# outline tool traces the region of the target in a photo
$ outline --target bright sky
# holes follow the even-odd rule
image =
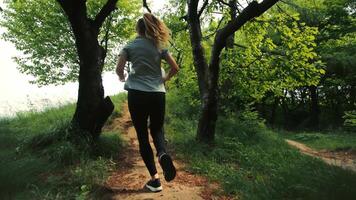
[[[20,111],[36,110],[40,110],[47,107],[57,106],[69,102],[76,102],[78,85],[77,83],[71,83],[61,86],[46,86],[39,88],[38,86],[28,83],[29,80],[33,79],[33,77],[26,75],[20,73],[17,68],[17,64],[13,61],[12,57],[22,54],[14,46],[13,44],[5,41],[0,38],[0,118],[6,116],[11,116]],[[111,95],[123,91],[123,85],[118,79],[114,72],[107,72],[103,74],[103,82],[106,95]],[[165,0],[152,0],[148,2],[152,11],[156,12],[164,7]],[[0,0],[0,7],[4,8],[4,4],[3,0]],[[6,30],[0,26],[0,35]]]

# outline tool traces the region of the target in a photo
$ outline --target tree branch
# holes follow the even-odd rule
[[[230,14],[231,20],[233,20],[237,17],[236,16],[238,12],[240,15],[240,10],[238,9],[237,2],[236,0],[231,0],[229,1],[230,7]]]
[[[177,62],[178,66],[181,66],[181,64],[183,56],[182,50],[178,48],[177,47],[175,44],[170,41],[169,42],[170,44],[174,49],[177,53]]]
[[[218,2],[219,3],[224,5],[230,7],[231,10],[234,10],[238,12],[239,13],[241,12],[238,7],[237,4],[242,8],[244,7],[239,3],[239,2],[235,0],[236,1],[232,0],[228,0],[230,1],[228,3],[222,0],[217,0]]]
[[[201,43],[202,37],[201,27],[200,22],[198,15],[198,4],[199,0],[187,0],[188,10],[186,21],[188,22],[189,26],[189,32],[193,55],[194,65],[198,77],[198,81],[200,96],[202,103],[206,93],[208,83],[207,74],[207,64],[204,53],[204,48]]]
[[[238,9],[236,4],[237,0],[229,0],[230,8],[230,21],[231,21],[235,20],[237,16],[237,11],[240,15],[240,11]],[[225,46],[227,47],[225,48],[233,48],[235,34],[233,33],[225,40],[227,41]]]
[[[200,18],[204,10],[208,4],[209,0],[205,0],[204,3],[201,8],[199,12],[198,13],[198,18]]]
[[[143,7],[146,8],[149,13],[151,13],[151,10],[148,5],[146,0],[143,0]]]
[[[286,56],[286,53],[283,51],[268,50],[264,48],[260,48],[260,50],[263,54],[267,54],[268,56],[272,55],[281,56]],[[245,49],[249,48],[243,45],[234,43],[234,46],[244,49]]]
[[[65,0],[57,0],[57,1],[60,5],[64,11],[67,16],[68,16],[72,13],[72,9],[73,10],[69,4],[69,2]]]
[[[188,17],[188,15],[183,15],[185,16],[182,16],[178,19],[182,20],[187,21]]]
[[[217,82],[219,70],[220,54],[223,48],[225,48],[227,43],[228,38],[232,35],[238,30],[245,24],[252,19],[261,15],[280,0],[265,0],[260,3],[256,1],[252,1],[237,17],[228,23],[221,29],[216,33],[213,47],[211,51],[211,55],[209,65],[209,74],[213,77],[212,81],[215,83]]]
[[[254,59],[254,60],[247,64],[242,66],[242,68],[248,68],[249,67],[257,61],[261,59],[263,56],[263,54],[262,54],[258,56]]]
[[[104,45],[104,52],[106,55],[108,48],[109,35],[112,22],[112,20],[113,16],[111,15],[109,16],[105,29],[106,27],[105,34],[105,35],[101,42],[101,45]]]
[[[225,17],[224,16],[219,20],[218,25],[215,30],[215,31],[203,37],[204,40],[208,39],[212,36],[216,34],[218,30],[219,30],[223,20],[224,20]]]
[[[179,32],[188,30],[189,26],[188,25],[184,25],[186,26],[183,26],[179,29],[174,31],[173,29],[172,31],[172,35],[179,33]]]
[[[230,4],[222,0],[217,0],[218,2],[222,4],[230,7]]]
[[[60,5],[68,17],[70,18],[79,13],[86,15],[86,0],[75,0],[77,1],[69,0],[56,0]]]
[[[242,27],[243,25],[252,19],[261,15],[279,1],[280,0],[265,0],[260,3],[258,3],[255,1],[251,2],[235,19],[231,21],[221,29],[218,32],[215,39],[215,42],[214,47],[216,44],[219,50],[220,48],[220,50],[225,47],[226,43],[226,39],[232,34]]]
[[[244,7],[239,1],[235,2],[243,9]]]
[[[105,20],[110,14],[110,13],[116,9],[116,4],[118,0],[107,0],[106,4],[104,5],[100,11],[96,16],[94,22],[94,28],[98,30],[99,30]]]

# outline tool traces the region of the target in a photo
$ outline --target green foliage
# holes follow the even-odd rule
[[[6,0],[6,9],[1,13],[2,17],[0,21],[0,25],[7,29],[3,36],[4,39],[15,44],[16,48],[24,53],[15,59],[19,65],[19,70],[23,73],[32,75],[37,78],[31,81],[40,85],[53,84],[62,84],[71,81],[76,81],[79,73],[79,60],[77,54],[74,36],[71,30],[69,22],[61,8],[57,2],[53,0],[49,1],[45,0],[22,0],[16,1]],[[117,45],[127,40],[134,32],[134,23],[138,16],[139,1],[120,1],[117,5],[118,9],[105,21],[98,38],[99,43],[103,45],[106,30],[109,29],[109,36],[108,51],[105,68],[107,70],[112,70],[116,61],[117,51]],[[97,14],[106,1],[102,0],[97,1],[91,0],[87,1],[88,15],[91,19]]]
[[[250,140],[258,139],[257,134],[262,131],[265,130],[264,120],[259,118],[258,114],[259,113],[248,110],[244,110],[236,114],[232,114],[231,116],[225,116],[220,119],[218,119],[217,126],[217,131],[218,137],[221,133],[221,135],[230,136],[231,133],[232,135],[231,136],[236,138],[237,140],[242,141],[246,141]]]
[[[354,101],[356,103],[356,98],[353,94],[355,90],[356,80],[356,39],[356,33],[351,33],[343,36],[337,39],[331,39],[326,41],[322,43],[320,48],[321,54],[323,58],[327,64],[327,72],[322,83],[321,83],[324,87],[321,88],[322,98],[321,100],[327,105],[329,106],[337,104],[344,107],[340,109],[340,115],[342,115],[343,110],[350,110],[355,109]]]
[[[306,132],[296,133],[286,132],[282,132],[281,136],[290,139],[302,142],[302,143],[307,145],[315,149],[323,150],[338,151],[338,150],[355,151],[356,149],[356,137],[354,134],[350,134],[346,132],[338,131],[332,131],[330,132]]]
[[[74,104],[70,104],[59,108],[51,108],[40,113],[28,112],[30,113],[20,113],[16,117],[8,119],[0,119],[0,199],[87,199],[96,193],[100,191],[100,187],[106,179],[110,171],[115,168],[114,161],[120,153],[123,144],[117,132],[106,132],[102,134],[94,149],[89,142],[84,142],[80,136],[80,140],[76,140],[69,134],[68,127],[74,111]],[[116,107],[115,112],[120,116],[122,102],[126,100],[126,93],[111,97]]]
[[[22,151],[35,151],[43,157],[47,158],[51,163],[57,163],[57,165],[69,165],[73,164],[78,161],[81,157],[86,157],[92,150],[90,145],[91,139],[87,136],[79,131],[73,132],[70,123],[63,124],[58,124],[55,126],[51,126],[51,128],[45,132],[37,135],[24,142],[24,146]]]
[[[270,15],[264,15],[259,18],[258,22],[246,25],[242,32],[235,35],[235,40],[238,46],[232,49],[225,51],[222,56],[220,83],[222,90],[221,96],[225,109],[231,109],[234,104],[240,105],[246,102],[260,101],[268,93],[277,96],[282,96],[284,90],[292,90],[304,85],[317,85],[320,75],[324,73],[321,62],[310,62],[318,59],[315,49],[315,38],[318,33],[316,28],[306,26],[298,22],[298,15],[294,16],[292,21],[283,14],[273,13]]]
[[[180,68],[179,73],[166,85],[168,92],[183,97],[178,101],[183,101],[189,104],[183,104],[180,102],[176,102],[177,98],[171,98],[168,102],[167,109],[171,109],[171,112],[181,112],[182,110],[189,111],[189,116],[198,115],[200,110],[196,107],[200,104],[200,96],[197,82],[197,78],[194,67],[191,46],[189,36],[187,32],[184,28],[185,24],[180,18],[185,12],[184,7],[184,3],[175,1],[171,3],[174,4],[163,17],[167,26],[171,29],[172,35],[172,39],[173,43],[170,49],[170,51],[175,57]],[[167,67],[165,64],[163,67]],[[166,97],[170,99],[170,96]]]
[[[324,135],[316,134],[296,134],[293,138],[293,139],[304,142],[308,141],[312,141],[320,139],[323,137],[324,137]]]
[[[356,71],[355,58],[356,46],[355,33],[356,27],[355,2],[352,0],[344,0],[328,1],[324,0],[310,1],[287,1],[285,8],[288,12],[299,13],[300,21],[307,26],[317,27],[319,32],[316,36],[316,45],[315,50],[324,64],[325,74],[322,75],[317,87],[318,99],[318,108],[320,115],[320,127],[327,128],[337,127],[341,126],[343,122],[342,117],[346,111],[355,109],[355,77]],[[303,107],[305,113],[310,110],[310,103],[308,94],[302,96],[302,98],[291,100],[292,104],[282,105],[285,107]],[[303,94],[304,87],[303,87],[294,92]],[[287,96],[285,102],[289,101]]]
[[[301,86],[318,84],[320,76],[325,73],[320,57],[316,53],[316,38],[319,33],[317,28],[309,26],[300,22],[299,13],[285,13],[281,12],[277,9],[272,9],[262,16],[252,22],[247,24],[239,32],[235,33],[235,46],[231,49],[225,49],[222,53],[221,58],[219,82],[219,92],[220,110],[226,113],[234,112],[249,107],[252,103],[261,101],[267,95],[282,96],[284,90],[293,90]],[[172,84],[179,94],[185,97],[184,101],[189,102],[191,108],[198,105],[200,99],[189,39],[189,35],[180,17],[184,15],[184,4],[180,2],[172,2],[172,8],[164,15],[168,25],[172,29],[174,46],[171,50],[178,59],[181,70],[176,81]],[[203,33],[203,39],[202,44],[204,47],[207,60],[209,60],[210,49],[213,43],[214,35],[218,27],[221,27],[229,21],[229,14],[228,9],[223,9],[215,3],[211,3],[202,17]],[[223,13],[224,17],[222,21],[215,15],[210,14],[215,11]]]
[[[356,111],[348,111],[350,112],[345,112],[345,116],[344,114],[343,119],[345,120],[343,125],[346,130],[352,132],[356,133]]]
[[[208,176],[210,180],[221,183],[225,193],[241,199],[338,199],[354,199],[356,194],[353,188],[356,187],[356,176],[353,172],[344,170],[340,168],[327,165],[322,161],[308,156],[302,155],[296,150],[288,146],[279,135],[273,132],[266,130],[254,112],[248,111],[238,117],[220,117],[217,126],[218,136],[213,146],[198,143],[195,139],[196,121],[191,119],[185,120],[186,114],[183,113],[179,116],[174,115],[174,120],[170,120],[166,127],[166,132],[169,140],[174,147],[178,157],[188,161],[190,170]],[[168,112],[168,117],[172,117],[170,112]]]
[[[196,92],[194,96],[190,93],[193,91],[186,91],[186,93],[180,93],[183,91],[176,89],[173,90],[169,91],[169,95],[167,97],[167,104],[166,108],[168,112],[175,116],[179,116],[184,113],[185,114],[187,114],[187,118],[191,119],[198,116],[199,112],[199,106],[198,108],[199,102],[199,98],[197,92],[197,90],[193,92]],[[182,90],[186,89],[187,88],[182,88]],[[177,98],[179,96],[182,98]]]

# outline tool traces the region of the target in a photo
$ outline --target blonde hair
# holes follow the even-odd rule
[[[167,46],[169,42],[170,36],[170,31],[165,24],[165,23],[160,20],[153,15],[149,13],[145,13],[142,18],[138,20],[136,27],[138,33],[145,36],[147,38],[152,40],[157,48],[162,49],[162,48]]]

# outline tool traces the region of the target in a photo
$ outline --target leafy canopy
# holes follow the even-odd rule
[[[15,58],[21,72],[27,74],[32,75],[36,78],[32,82],[40,85],[55,84],[63,84],[70,81],[76,81],[79,73],[79,59],[77,55],[74,36],[71,30],[69,22],[66,17],[59,4],[54,0],[8,0],[0,21],[0,25],[7,28],[7,32],[2,35],[4,39],[13,43],[23,54]],[[100,45],[105,46],[105,36],[107,31],[109,31],[108,37],[107,54],[104,70],[108,70],[113,69],[118,45],[127,40],[134,32],[134,24],[139,15],[140,1],[136,0],[122,0],[117,3],[117,9],[107,18],[100,31],[98,40]],[[107,0],[87,0],[87,9],[88,17],[93,19]]]
[[[280,7],[273,8],[263,15],[247,24],[235,34],[232,48],[225,49],[220,56],[221,60],[220,66],[219,85],[221,108],[234,109],[243,102],[253,102],[260,101],[267,93],[282,96],[284,90],[292,90],[302,86],[318,84],[320,76],[325,73],[323,66],[319,56],[316,52],[316,39],[319,34],[318,27],[309,26],[301,21],[299,12],[287,12],[281,8],[281,4],[276,4]],[[174,45],[172,49],[176,56],[182,57],[180,64],[181,68],[179,75],[179,79],[175,82],[180,91],[185,91],[180,93],[192,106],[199,104],[198,99],[199,99],[196,76],[194,72],[193,61],[189,39],[188,31],[184,22],[181,18],[184,14],[185,8],[185,4],[173,2],[172,12],[168,12],[165,16],[168,20],[168,24],[173,33]],[[224,8],[220,5],[213,2],[208,6],[201,19],[203,26],[202,30],[203,38],[202,44],[205,49],[206,56],[209,60],[212,45],[214,40],[214,35],[218,29],[224,26],[230,19],[229,9]]]

